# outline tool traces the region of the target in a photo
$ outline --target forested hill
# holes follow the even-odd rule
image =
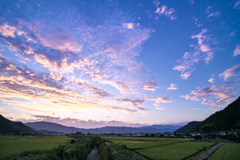
[[[239,98],[230,104],[224,109],[220,111],[216,112],[203,121],[201,122],[193,121],[175,131],[177,133],[188,133],[193,131],[202,132],[209,132],[218,130],[219,131],[225,130],[240,129],[240,96]]]
[[[206,119],[196,127],[195,131],[205,132],[209,132],[215,130],[227,130],[236,129],[240,129],[240,97],[237,97],[239,98],[230,104],[224,109],[220,111],[216,112]]]
[[[26,126],[21,122],[13,122],[5,118],[1,115],[0,116],[0,133],[22,133],[20,132],[25,133],[35,133],[37,132],[33,129],[27,126]]]
[[[182,127],[175,131],[175,133],[188,133],[196,129],[197,127],[201,122],[195,121],[191,121],[193,122],[190,122],[186,125]]]

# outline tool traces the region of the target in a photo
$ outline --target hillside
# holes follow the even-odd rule
[[[21,122],[13,122],[5,118],[1,115],[0,116],[0,133],[22,133],[20,132],[25,133],[35,133],[37,132],[33,129],[27,126],[26,126]]]
[[[197,121],[193,121],[191,122],[190,122],[186,125],[180,128],[175,131],[177,133],[188,133],[195,130],[197,127],[197,126],[201,124],[202,123]]]
[[[224,109],[220,111],[216,112],[206,119],[201,123],[198,125],[195,131],[206,132],[210,132],[214,130],[227,130],[236,129],[240,129],[240,96],[239,98],[230,104]]]

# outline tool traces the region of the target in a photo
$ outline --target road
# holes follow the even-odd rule
[[[201,154],[191,160],[207,160],[217,149],[221,147],[224,143],[219,143],[217,144],[211,148]]]

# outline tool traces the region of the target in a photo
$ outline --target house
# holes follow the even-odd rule
[[[191,137],[197,136],[201,136],[201,133],[197,132],[190,132],[189,135],[193,136]]]

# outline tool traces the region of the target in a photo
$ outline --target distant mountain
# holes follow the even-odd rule
[[[173,132],[178,129],[182,127],[184,125],[150,125],[152,126],[148,126],[150,127],[158,129],[160,132],[160,133],[169,132]]]
[[[202,123],[197,121],[194,121],[190,122],[186,125],[180,128],[175,131],[177,133],[188,133],[195,130],[199,124],[200,124]]]
[[[71,127],[64,126],[56,123],[46,122],[42,121],[40,122],[35,122],[29,123],[25,123],[25,125],[30,127],[34,129],[39,131],[42,130],[54,131],[57,132],[72,133],[78,132],[80,130],[79,128]]]
[[[33,122],[31,123],[25,123],[25,125],[26,125],[33,128],[37,130],[44,130],[60,132],[69,133],[73,133],[77,132],[88,133],[100,134],[107,133],[157,133],[172,132],[181,127],[182,126],[163,125],[156,125],[140,127],[139,128],[133,127],[122,127],[110,126],[98,128],[87,129],[71,127],[64,126],[56,123],[46,122]]]
[[[5,118],[1,115],[0,116],[0,133],[5,133],[3,134],[10,133],[36,133],[36,130],[33,129],[27,126],[26,126],[21,122],[13,122]]]
[[[196,122],[196,121],[188,123],[187,125],[175,131],[177,133],[188,133],[192,131],[205,132],[209,132],[218,130],[223,130],[240,129],[240,96],[239,98],[230,104],[224,109],[220,111],[216,112],[203,121],[201,122]]]
[[[205,132],[209,132],[215,130],[227,130],[236,129],[240,129],[240,96],[239,98],[230,104],[224,109],[220,111],[216,112],[209,117],[197,126],[196,131]]]

